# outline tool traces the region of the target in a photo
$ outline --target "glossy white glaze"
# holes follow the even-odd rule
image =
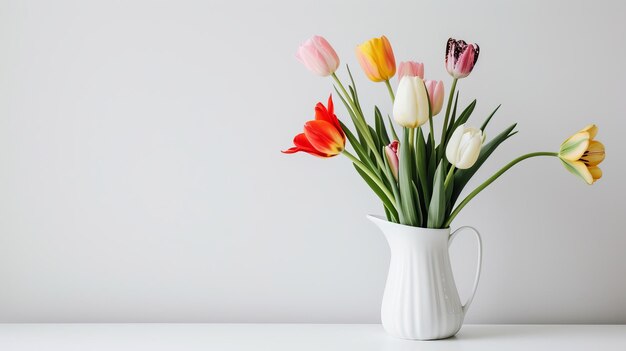
[[[381,308],[381,317],[383,326],[388,333],[394,336],[406,339],[426,340],[447,338],[456,334],[462,326],[465,314],[473,298],[479,280],[482,257],[482,246],[479,233],[472,227],[461,227],[450,236],[450,229],[431,229],[407,226],[389,222],[377,216],[368,216],[382,231],[388,242],[391,252],[390,266]],[[461,304],[451,268],[448,249],[450,243],[462,229],[472,229],[478,240],[478,266],[472,293],[465,304]]]

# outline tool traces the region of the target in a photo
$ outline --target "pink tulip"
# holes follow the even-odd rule
[[[308,70],[320,76],[328,76],[334,73],[338,68],[340,61],[335,51],[325,38],[319,36],[313,36],[301,45],[297,50],[296,57]]]
[[[385,154],[393,175],[396,180],[398,180],[399,161],[398,156],[398,151],[399,141],[395,140],[385,147]]]
[[[466,77],[470,74],[476,63],[479,55],[479,45],[470,42],[469,44],[462,40],[457,40],[450,38],[447,43],[445,63],[446,69],[451,76],[458,79]]]
[[[406,62],[401,62],[398,67],[398,80],[405,76],[416,77],[424,78],[424,67],[423,63],[420,63],[412,61],[408,61]]]
[[[430,101],[430,107],[432,112],[432,116],[434,116],[441,112],[443,104],[444,96],[444,86],[442,81],[426,80],[424,82],[426,86],[428,93]]]

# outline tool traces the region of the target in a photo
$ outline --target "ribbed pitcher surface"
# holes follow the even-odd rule
[[[383,327],[391,335],[406,339],[426,340],[447,338],[456,334],[462,326],[468,303],[462,305],[457,291],[451,267],[448,248],[451,240],[450,229],[433,229],[414,227],[389,222],[379,217],[369,216],[367,217],[380,227],[388,242],[391,252],[390,266],[382,303],[381,316]]]

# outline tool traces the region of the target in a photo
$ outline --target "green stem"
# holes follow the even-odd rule
[[[355,101],[351,97],[335,73],[332,73],[332,77],[339,87],[352,108],[354,115],[361,118],[357,118],[359,125],[357,128],[358,130],[360,126],[360,130],[364,137],[368,147],[372,152],[374,154],[379,167],[384,167],[384,163],[376,147],[372,137],[367,123],[364,117],[361,113],[361,110],[357,106]]]
[[[430,133],[429,131],[431,141],[431,145],[434,151],[435,146],[434,139],[434,133],[433,120],[432,116],[433,115],[429,116],[429,125]],[[434,157],[434,154],[433,155]]]
[[[525,154],[515,159],[503,167],[468,195],[454,210],[450,215],[448,219],[444,224],[443,228],[449,227],[451,223],[456,216],[463,208],[472,199],[485,188],[493,182],[504,173],[518,163],[526,159],[534,157],[543,156],[558,156],[558,153],[552,152],[535,152],[533,153]]]
[[[449,96],[445,115],[442,132],[441,139],[441,144],[444,144],[446,135],[447,134],[448,124],[450,114],[455,91],[458,79],[454,77],[452,84]]]
[[[436,157],[435,153],[436,149],[435,141],[434,136],[434,131],[433,120],[432,111],[429,105],[429,129],[430,129],[429,133],[429,137],[431,144],[431,158]],[[435,159],[435,165],[439,164],[438,163],[438,159]]]
[[[350,94],[348,94],[348,93],[344,86],[339,79],[336,74],[336,73],[333,72],[331,76],[332,76],[334,80],[338,85],[342,91],[348,101],[351,102],[351,107],[352,105],[353,109],[357,109],[356,108],[354,101],[352,99]]]
[[[449,170],[444,183],[444,187],[447,188],[452,178],[453,178],[455,167],[456,166],[452,165],[451,166]]]
[[[390,193],[388,189],[383,183],[380,178],[376,175],[364,164],[356,157],[346,150],[345,149],[342,153],[346,156],[358,167],[371,178],[374,183],[376,183],[390,201],[394,206],[398,210],[396,203],[395,197]]]
[[[385,83],[387,87],[388,91],[392,101],[392,104],[395,100],[395,96],[389,80],[385,80]]]
[[[423,130],[419,127],[415,129],[417,129],[416,144],[416,149],[415,151],[416,155],[416,159],[415,159],[419,180],[422,186],[423,193],[424,199],[424,203],[428,205],[431,196],[430,189],[428,185],[427,176],[427,172],[426,168],[428,167],[425,153],[425,144],[423,149],[420,150],[420,146],[424,143]]]

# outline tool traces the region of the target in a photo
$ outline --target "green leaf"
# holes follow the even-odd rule
[[[381,148],[386,145],[384,145],[375,129],[368,125],[369,130],[370,132],[370,136],[371,134],[374,141],[375,145],[375,146],[377,150],[381,150]]]
[[[366,145],[369,150],[375,164],[377,165],[377,169],[382,169],[384,166],[379,154],[380,150],[375,142],[374,138],[375,132],[372,134],[372,129],[367,123],[364,118],[360,107],[356,101],[353,106],[353,99],[349,102],[343,97],[335,85],[335,90],[347,109],[356,128],[359,139],[360,145]],[[351,87],[351,91],[354,96],[356,100],[356,92]]]
[[[477,100],[473,100],[460,115],[458,119],[455,122],[451,129],[451,130],[448,131],[446,143],[447,145],[447,142],[456,128],[462,124],[466,123],[469,118],[471,115],[476,105]]]
[[[363,115],[359,101],[356,91],[352,86],[349,86],[350,93],[354,102],[356,107],[361,115]]]
[[[418,225],[416,205],[412,193],[412,152],[409,142],[409,134],[410,132],[408,128],[404,128],[403,140],[400,144],[399,159],[399,190],[401,202],[401,210],[404,215],[404,225],[416,226]]]
[[[398,217],[397,211],[395,210],[394,206],[381,189],[366,173],[353,163],[353,166],[369,186],[379,198],[390,213],[392,217],[397,219]]]
[[[444,183],[445,178],[442,162],[440,162],[437,168],[434,176],[433,191],[433,195],[429,206],[427,228],[439,228],[443,225],[445,218],[446,207]]]
[[[445,186],[445,199],[446,207],[445,214],[445,218],[446,220],[452,210],[453,205],[450,200],[454,189],[454,177],[450,178],[450,182],[446,188]],[[445,162],[445,157],[443,161],[442,159],[443,165],[444,172],[447,166],[447,162]]]
[[[380,156],[385,157],[384,153],[380,153],[383,151],[383,144],[375,130],[371,126],[367,125],[368,130],[369,128],[370,136],[371,134],[376,149]],[[372,160],[372,162],[377,163],[376,160],[376,155],[373,155],[375,151],[370,149],[370,156]],[[383,170],[382,169],[383,165],[378,165],[379,169]]]
[[[415,156],[416,166],[418,177],[417,176],[421,189],[422,200],[421,203],[423,223],[427,216],[428,204],[429,204],[432,191],[432,183],[430,180],[428,173],[428,156],[426,147],[426,143],[424,139],[423,133],[421,128],[417,128],[416,144],[415,149],[416,149]]]
[[[389,211],[386,206],[383,206],[383,207],[387,220],[391,222],[398,223],[397,218],[393,218],[392,214]]]
[[[361,145],[367,146],[366,138],[364,134],[367,130],[364,130],[360,121],[359,117],[355,115],[355,113],[349,103],[345,99],[339,91],[336,86],[334,86],[335,90],[340,98],[349,114],[354,125],[357,131],[358,138]]]
[[[351,71],[348,65],[346,63],[346,68],[348,72],[351,83],[351,87],[353,88],[354,92],[353,92],[355,100],[356,105],[359,106],[360,106],[359,100],[358,99],[358,95],[355,82],[351,73]]]
[[[375,113],[374,111],[375,119],[376,133],[377,133],[381,141],[384,145],[388,145],[390,144],[390,140],[386,129],[383,121],[381,113],[377,106],[375,106]]]
[[[400,197],[397,180],[394,177],[389,164],[387,157],[383,157],[384,163],[384,172],[386,176],[388,181],[387,183],[391,185],[392,192],[395,200],[396,205],[395,207],[398,211],[398,215],[399,223],[404,223],[404,216],[401,207]]]
[[[422,210],[420,200],[419,192],[416,185],[415,184],[412,180],[411,185],[412,183],[412,187],[414,202],[416,203],[417,211],[416,209],[417,219],[417,225],[421,227],[423,224]]]
[[[339,91],[335,85],[334,88],[337,94],[340,98],[345,107],[348,112],[355,127],[360,137],[361,131],[361,125],[360,125],[358,117],[355,115],[355,111],[353,111],[352,106],[347,102],[343,96]]]
[[[501,106],[502,105],[498,105],[495,109],[488,117],[484,122],[480,129],[484,132],[484,131],[491,119],[495,114]]]
[[[450,167],[447,159],[445,155],[446,148],[452,134],[455,123],[457,112],[458,103],[459,97],[459,91],[457,91],[455,97],[452,111],[450,121],[447,127],[446,131],[445,136],[437,147],[437,154],[439,158],[443,163],[444,170],[446,170]]]
[[[437,165],[436,162],[436,154],[433,153],[432,141],[429,137],[426,143],[427,166],[427,178],[429,181],[432,180],[436,169],[435,169]]]
[[[399,138],[396,132],[392,122],[391,118],[388,114],[388,117],[389,127],[392,133],[394,140],[399,141]]]
[[[376,172],[377,168],[375,164],[368,155],[363,146],[355,137],[348,127],[341,121],[339,121],[342,128],[349,142],[357,154],[360,160],[372,171]]]
[[[352,96],[354,102],[361,115],[363,115],[361,108],[360,102],[359,100],[355,82],[351,73],[349,66],[346,63],[346,68],[348,72],[351,83],[349,86],[349,89]]]
[[[424,201],[425,204],[429,204],[431,191],[430,182],[428,178],[428,163],[427,159],[426,146],[423,134],[421,128],[418,128],[417,132],[416,143],[416,151],[415,155],[416,163],[416,167],[418,174],[419,181],[422,189]]]
[[[450,200],[451,205],[454,205],[461,193],[463,189],[472,177],[487,159],[495,150],[499,145],[510,137],[517,133],[513,131],[517,124],[513,124],[495,137],[489,142],[482,147],[478,158],[475,164],[470,168],[457,171],[454,176],[454,188]]]

